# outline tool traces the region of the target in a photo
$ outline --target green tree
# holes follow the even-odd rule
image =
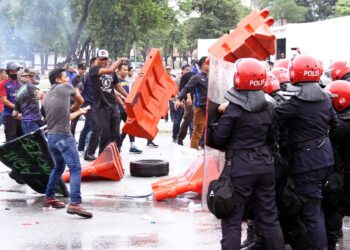
[[[334,10],[335,10],[335,16],[343,16],[350,15],[350,0],[338,0],[336,3]]]
[[[152,30],[156,30],[161,22],[167,19],[168,14],[166,11],[167,5],[167,1],[163,0],[144,0],[134,1],[122,0],[118,1],[110,0],[95,0],[92,5],[91,14],[88,19],[89,29],[91,31],[92,39],[95,40],[98,47],[108,49],[114,57],[121,55],[128,56],[131,48],[134,41],[138,41]]]
[[[305,21],[310,22],[327,19],[328,18],[333,15],[334,7],[337,0],[296,0],[296,3],[301,6],[303,6],[308,9],[307,10]]]
[[[275,20],[282,19],[284,19],[291,23],[296,23],[300,22],[305,21],[306,17],[307,10],[305,7],[297,5],[295,1],[293,0],[275,0],[273,1],[263,0],[259,2],[259,6],[262,8],[267,8],[270,10],[271,16],[275,18]]]
[[[186,1],[180,1],[180,7],[185,13],[190,14],[191,12],[195,12],[199,14],[199,17],[194,17],[187,23],[191,25],[189,32],[194,37],[197,39],[200,38],[217,38],[228,32],[235,27],[235,26],[240,20],[245,9],[238,0],[188,0]]]

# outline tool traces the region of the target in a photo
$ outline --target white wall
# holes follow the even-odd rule
[[[346,16],[317,22],[294,24],[289,24],[282,26],[277,26],[271,28],[277,39],[280,38],[286,38],[286,57],[288,58],[292,57],[295,52],[290,49],[294,47],[299,47],[302,53],[314,55],[323,61],[325,68],[334,60],[350,60],[350,36],[349,32],[350,16]],[[208,55],[208,48],[218,39],[198,39],[198,58],[205,55]]]

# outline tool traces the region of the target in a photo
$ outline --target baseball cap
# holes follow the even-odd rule
[[[20,66],[17,62],[13,61],[12,62],[8,62],[7,65],[6,70],[18,70],[22,68],[22,66]]]
[[[78,69],[82,69],[80,68],[84,69],[85,68],[86,69],[87,68],[85,63],[79,63],[78,65]]]
[[[104,49],[100,50],[99,50],[97,54],[97,58],[108,58],[109,56],[109,54],[107,50],[102,50]]]

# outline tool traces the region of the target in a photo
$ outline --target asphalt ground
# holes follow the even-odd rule
[[[159,144],[159,148],[152,148],[146,147],[146,139],[136,138],[136,146],[144,152],[138,155],[129,153],[130,146],[128,136],[124,142],[121,153],[125,175],[121,181],[112,181],[101,179],[82,181],[82,189],[83,205],[94,214],[93,219],[84,219],[77,216],[67,214],[65,209],[42,209],[43,195],[35,192],[25,185],[18,185],[8,177],[9,168],[0,163],[0,250],[32,249],[36,250],[45,249],[160,249],[168,250],[189,249],[213,250],[220,249],[221,230],[219,221],[207,211],[202,210],[200,196],[191,192],[177,197],[160,201],[154,201],[150,195],[152,193],[151,184],[163,178],[161,177],[142,178],[130,176],[129,167],[130,162],[141,159],[159,159],[169,161],[170,171],[169,176],[174,176],[184,172],[189,164],[197,156],[189,147],[188,137],[183,148],[171,142],[171,124],[162,120],[159,125],[160,130],[154,142]],[[338,245],[338,249],[350,249],[350,218],[345,218],[343,227],[344,237]],[[83,125],[83,121],[79,121],[77,129],[78,136]],[[0,141],[4,141],[3,125],[0,129]],[[245,239],[245,223],[242,230],[242,239]],[[69,200],[65,198],[60,198],[68,204]],[[81,156],[82,164],[86,163]]]

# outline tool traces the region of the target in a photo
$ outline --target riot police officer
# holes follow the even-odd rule
[[[350,62],[344,61],[336,61],[330,65],[326,73],[326,75],[332,79],[333,81],[338,80],[344,80],[350,82]]]
[[[296,85],[300,89],[298,93],[290,99],[280,105],[275,109],[278,118],[284,121],[288,131],[288,146],[292,153],[292,161],[290,173],[296,185],[299,194],[303,199],[304,203],[301,209],[301,216],[306,225],[310,245],[311,249],[327,249],[327,241],[325,229],[324,215],[321,208],[322,192],[322,185],[334,163],[333,151],[331,143],[328,137],[328,133],[332,125],[336,124],[337,118],[329,97],[318,84],[323,71],[322,63],[313,57],[308,55],[297,55],[291,62],[289,71],[292,84]]]
[[[266,249],[284,249],[284,242],[277,216],[277,212],[275,202],[275,178],[273,161],[273,157],[268,145],[269,141],[268,134],[273,130],[274,122],[274,116],[273,105],[268,102],[262,89],[266,82],[266,69],[257,59],[247,58],[236,61],[236,68],[234,76],[234,87],[229,90],[225,96],[229,103],[212,134],[212,142],[218,147],[223,147],[231,153],[232,165],[231,178],[235,191],[235,196],[239,197],[236,206],[231,215],[227,218],[222,220],[222,236],[221,245],[224,250],[235,250],[240,249],[241,237],[241,225],[246,201],[251,201],[255,216],[255,224],[263,239]]]
[[[335,170],[328,182],[324,191],[327,199],[324,204],[326,225],[329,250],[335,249],[338,239],[341,234],[343,216],[350,216],[350,156],[348,151],[350,140],[350,83],[342,80],[338,80],[328,84],[325,90],[331,94],[333,106],[337,112],[339,120],[339,126],[331,133],[331,137],[335,158]],[[328,186],[330,186],[330,192],[328,192]]]

